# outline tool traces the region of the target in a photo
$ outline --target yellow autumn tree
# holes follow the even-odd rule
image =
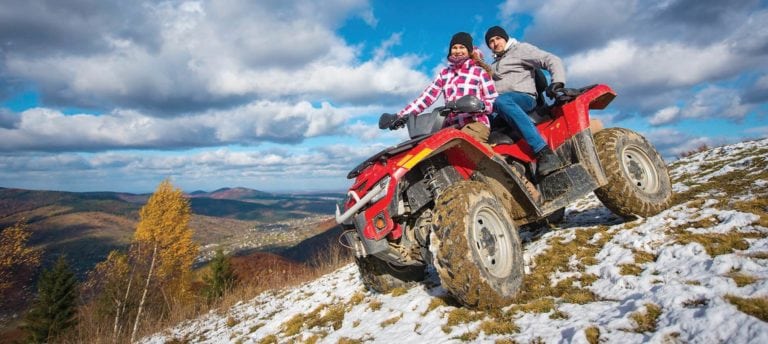
[[[180,189],[174,188],[168,179],[161,182],[146,204],[140,211],[140,220],[134,237],[142,252],[147,255],[149,263],[149,269],[145,279],[142,293],[130,342],[134,341],[146,299],[151,285],[159,286],[159,292],[163,293],[163,298],[169,303],[168,298],[179,300],[189,297],[191,293],[191,268],[198,251],[198,245],[192,241],[192,230],[189,226],[191,214],[190,204]]]
[[[26,283],[34,270],[40,264],[41,251],[27,246],[27,242],[31,234],[27,229],[24,222],[19,222],[11,227],[3,229],[0,233],[0,292],[3,296],[3,300],[7,297],[11,298],[7,292],[22,290],[19,287]],[[0,300],[0,304],[5,303]]]

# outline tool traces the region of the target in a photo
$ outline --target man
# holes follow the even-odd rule
[[[493,78],[499,95],[494,104],[495,111],[504,118],[511,127],[516,127],[532,149],[537,159],[536,175],[545,176],[563,167],[563,162],[551,149],[538,131],[527,113],[535,108],[537,94],[533,75],[535,69],[546,69],[551,75],[551,84],[546,88],[546,93],[551,99],[555,96],[557,90],[564,87],[565,79],[565,71],[562,61],[556,56],[527,43],[520,42],[510,37],[504,29],[498,26],[493,26],[486,31],[485,40],[494,55],[494,60],[492,64]]]

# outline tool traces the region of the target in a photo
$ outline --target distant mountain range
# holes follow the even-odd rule
[[[234,188],[221,188],[211,192],[201,191],[200,190],[189,193],[189,197],[194,198],[201,198],[224,199],[236,200],[259,199],[274,197],[277,195],[270,193],[261,191],[242,187],[236,187]]]

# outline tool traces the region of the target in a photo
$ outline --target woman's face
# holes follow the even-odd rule
[[[468,49],[463,45],[461,44],[454,44],[451,48],[451,56],[458,57],[468,57],[469,55]]]

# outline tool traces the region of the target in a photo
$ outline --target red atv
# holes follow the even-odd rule
[[[671,201],[671,184],[665,164],[653,146],[639,134],[623,128],[601,129],[590,122],[589,110],[605,108],[615,97],[615,92],[605,85],[563,90],[553,105],[544,104],[542,91],[547,81],[538,74],[539,104],[531,115],[548,144],[567,166],[540,179],[535,176],[535,159],[530,147],[501,120],[494,121],[488,146],[454,128],[442,128],[445,116],[451,112],[482,112],[482,102],[470,95],[428,113],[407,117],[407,123],[391,115],[381,115],[380,127],[407,126],[411,139],[372,156],[350,172],[347,178],[355,180],[343,205],[343,214],[337,207],[336,220],[343,225],[345,242],[354,250],[364,284],[371,289],[384,292],[424,278],[427,264],[433,263],[444,288],[463,304],[470,307],[484,308],[505,305],[517,294],[524,277],[524,264],[518,228],[560,214],[567,205],[593,192],[614,213],[627,218],[653,215],[667,208]]]

